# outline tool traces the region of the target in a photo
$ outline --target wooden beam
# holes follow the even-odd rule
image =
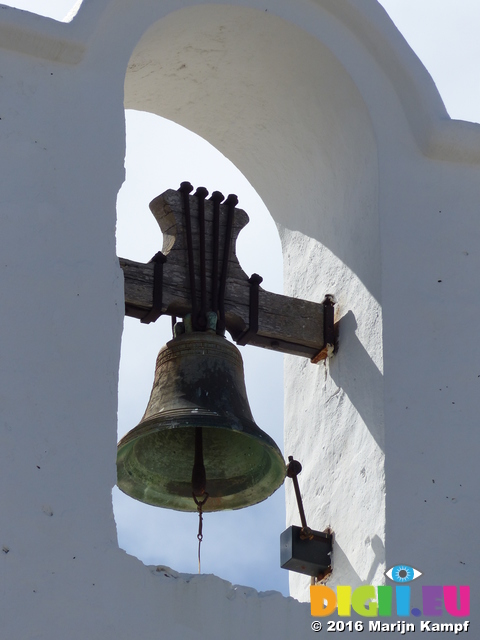
[[[318,360],[328,356],[324,338],[324,305],[269,292],[258,287],[258,331],[247,338],[249,344]],[[153,200],[150,207],[163,233],[163,253],[166,258],[163,268],[161,314],[182,317],[191,312],[191,304],[186,236],[182,203],[182,194],[177,191],[169,190]],[[236,256],[235,245],[239,232],[248,222],[248,216],[243,210],[235,208],[232,235],[232,249],[229,257],[227,283],[225,293],[225,316],[226,328],[236,341],[248,330],[250,318],[250,299],[251,285]],[[119,258],[125,280],[125,300],[126,314],[141,319],[149,312],[153,304],[154,276],[154,263],[141,263]],[[198,201],[197,196],[189,196],[195,265],[195,277],[198,306],[200,291]],[[205,201],[206,270],[211,276],[213,259],[213,203],[210,199]],[[225,238],[226,206],[221,205],[219,239],[220,253],[219,272],[221,268]],[[206,284],[208,303],[212,295],[212,278],[208,276]]]

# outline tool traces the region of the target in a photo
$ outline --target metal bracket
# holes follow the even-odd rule
[[[249,325],[247,329],[240,334],[238,338],[236,338],[236,343],[241,346],[247,345],[253,336],[257,335],[258,329],[259,295],[259,286],[263,280],[261,276],[255,273],[247,280],[250,284],[249,301]]]
[[[323,318],[324,322],[323,332],[324,334],[324,348],[311,359],[311,363],[315,364],[332,356],[336,350],[335,337],[334,310],[335,300],[333,295],[327,294],[322,302],[324,310]]]
[[[142,319],[141,317],[141,323],[148,324],[156,321],[162,313],[163,281],[163,265],[167,259],[165,255],[160,251],[149,261],[154,263],[153,301],[152,307]]]

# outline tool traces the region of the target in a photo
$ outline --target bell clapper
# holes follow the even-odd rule
[[[201,543],[203,539],[203,506],[206,502],[209,496],[205,491],[203,500],[198,500],[194,493],[192,493],[193,499],[197,505],[197,509],[199,516],[199,527],[198,531],[197,538],[199,542],[198,547],[198,573],[201,574]]]
[[[203,506],[210,495],[206,492],[206,474],[203,456],[203,438],[202,427],[195,427],[195,448],[194,463],[192,473],[192,493],[193,499],[196,505],[199,516],[199,527],[197,537],[199,542],[198,551],[198,573],[201,574],[201,562],[200,558],[201,544],[203,537]],[[197,496],[203,496],[202,500],[198,500]]]

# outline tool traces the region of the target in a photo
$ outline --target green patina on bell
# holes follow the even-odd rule
[[[273,440],[255,424],[247,399],[241,355],[234,345],[212,331],[186,333],[174,338],[161,349],[157,359],[154,384],[148,406],[140,423],[119,442],[117,457],[117,484],[122,491],[134,498],[151,505],[185,511],[198,511],[192,494],[209,496],[203,507],[204,512],[243,508],[260,502],[268,497],[283,483],[285,476],[285,463],[281,452]]]

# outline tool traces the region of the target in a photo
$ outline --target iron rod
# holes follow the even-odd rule
[[[193,190],[193,186],[188,182],[182,182],[180,186],[180,190],[183,196],[183,202],[185,221],[188,259],[189,275],[191,295],[191,304],[192,324],[194,331],[197,325],[196,298],[195,271],[194,264],[193,245],[190,210],[189,193]]]
[[[219,291],[219,312],[220,316],[219,321],[219,329],[222,334],[224,333],[226,324],[225,319],[225,294],[228,269],[231,246],[234,212],[236,204],[238,204],[238,199],[236,195],[230,194],[225,203],[227,206],[227,220],[225,234],[223,260],[221,277]]]
[[[219,235],[220,203],[223,201],[224,197],[222,193],[218,191],[213,191],[211,198],[213,202],[213,246],[212,269],[212,309],[216,314],[218,311],[218,274],[219,252]]]
[[[200,272],[201,294],[201,299],[200,314],[198,321],[200,328],[205,329],[207,324],[206,319],[206,303],[207,290],[206,283],[206,249],[205,220],[205,199],[208,194],[208,190],[203,187],[198,187],[195,193],[198,199],[198,211],[200,240]]]
[[[287,476],[291,478],[293,482],[299,512],[302,525],[302,529],[308,529],[300,491],[297,476],[302,471],[302,466],[299,462],[294,460],[292,455],[288,457],[289,461],[287,465]]]

